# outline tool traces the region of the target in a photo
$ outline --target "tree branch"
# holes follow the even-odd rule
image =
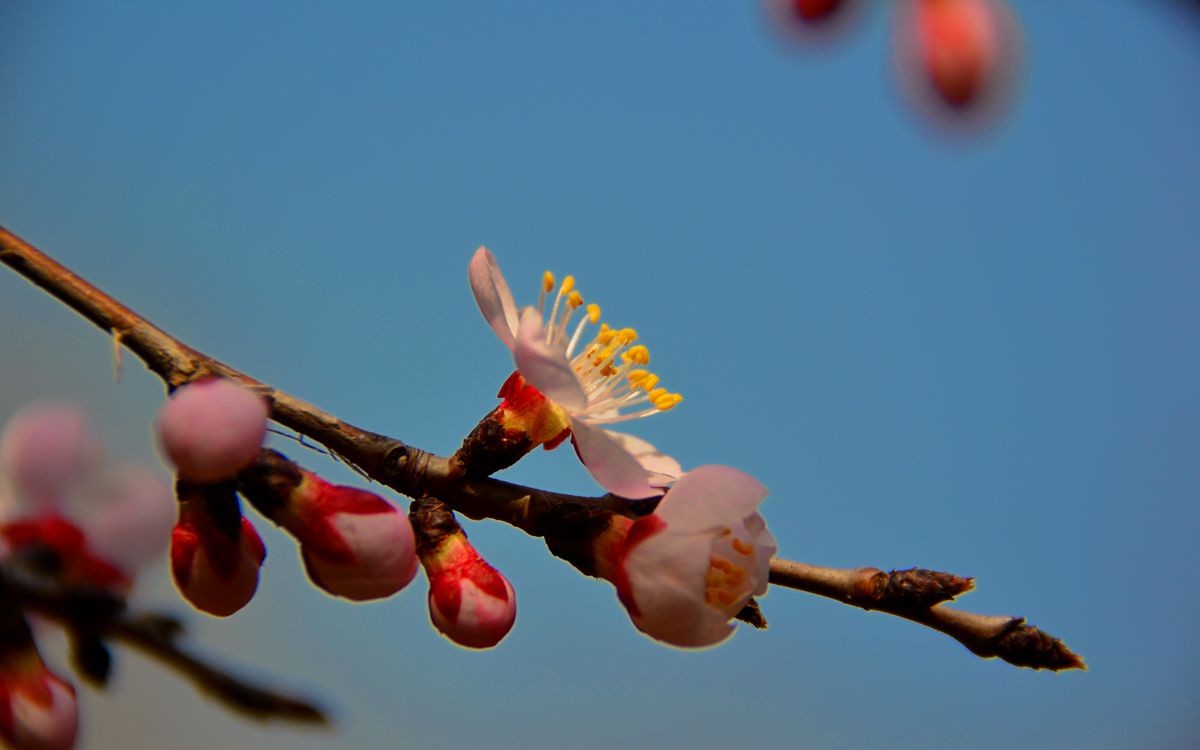
[[[159,615],[126,613],[121,601],[98,591],[65,591],[42,585],[28,577],[10,570],[0,572],[0,598],[55,621],[71,632],[84,632],[123,643],[152,657],[182,674],[202,691],[235,711],[259,720],[276,719],[307,723],[326,724],[328,720],[322,709],[308,701],[250,683],[227,672],[186,649],[179,641],[183,628],[177,620]]]
[[[374,480],[410,497],[435,496],[473,520],[487,518],[506,522],[535,536],[545,536],[547,525],[571,511],[590,512],[603,509],[634,517],[653,511],[654,501],[631,501],[609,495],[601,497],[581,497],[521,486],[490,478],[465,478],[447,458],[420,450],[401,441],[356,427],[306,402],[271,387],[182,343],[0,226],[0,261],[114,336],[172,388],[212,374],[227,377],[259,391],[271,404],[272,419],[318,442]],[[887,574],[872,568],[839,571],[775,558],[771,570],[771,583],[820,595],[867,609],[877,609],[930,627],[957,639],[975,654],[987,658],[997,656],[1017,666],[1058,670],[1084,667],[1083,661],[1056,639],[1024,623],[1022,618],[978,615],[951,609],[939,604],[971,589],[972,580],[918,569]]]

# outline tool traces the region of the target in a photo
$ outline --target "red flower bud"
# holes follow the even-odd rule
[[[479,649],[492,647],[505,637],[515,623],[516,611],[515,592],[505,577],[483,559],[469,542],[450,509],[438,500],[427,498],[413,502],[410,512],[417,535],[419,556],[430,584],[428,603],[432,623],[438,631],[459,645]]]
[[[171,534],[170,558],[173,578],[182,595],[196,608],[216,616],[228,616],[239,610],[249,602],[257,589],[260,566],[265,558],[265,547],[253,526],[241,514],[239,503],[231,484],[196,485],[178,481],[179,515]]]
[[[449,539],[432,559],[422,559],[430,584],[428,601],[431,620],[438,631],[459,645],[478,649],[489,648],[499,643],[513,627],[516,615],[515,592],[505,577],[483,559],[462,535]]]
[[[357,601],[385,598],[398,592],[414,578],[417,568],[413,530],[408,518],[380,496],[358,488],[331,484],[272,450],[262,450],[253,465],[241,473],[239,480],[242,493],[257,509],[297,539],[306,570],[312,582],[330,594]]]
[[[6,745],[18,750],[68,750],[74,746],[78,727],[78,715],[74,688],[47,668],[39,655],[24,623],[18,622],[17,642],[4,643],[0,648],[0,736]]]

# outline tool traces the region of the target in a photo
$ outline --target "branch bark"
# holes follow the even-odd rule
[[[654,502],[625,500],[614,496],[580,497],[517,485],[490,478],[464,478],[449,459],[415,448],[400,440],[358,428],[317,407],[263,383],[180,342],[7,230],[0,226],[0,261],[73,309],[131,350],[171,388],[211,375],[227,377],[257,390],[271,403],[272,419],[320,443],[369,477],[408,497],[436,496],[452,508],[475,520],[487,518],[506,522],[535,536],[545,536],[545,525],[566,511],[604,509],[634,517],[653,511]],[[866,609],[875,609],[922,624],[953,637],[982,658],[999,657],[1017,666],[1055,670],[1084,668],[1084,662],[1060,641],[1014,617],[977,615],[941,605],[973,587],[971,579],[917,569],[887,573],[871,568],[848,570],[825,568],[776,558],[771,565],[772,584],[813,593]]]

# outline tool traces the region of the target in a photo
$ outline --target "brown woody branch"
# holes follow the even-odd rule
[[[270,401],[274,420],[316,441],[363,472],[366,476],[412,498],[433,495],[470,518],[501,520],[536,536],[545,536],[550,526],[565,515],[604,509],[635,517],[653,511],[653,502],[626,500],[612,496],[580,497],[512,484],[491,478],[466,478],[449,459],[412,447],[399,440],[358,428],[312,405],[269,386],[187,346],[8,231],[0,227],[0,260],[111,335],[141,358],[149,368],[173,388],[205,376],[220,375],[254,388]],[[1084,667],[1082,660],[1056,639],[1025,623],[1022,618],[980,615],[955,610],[939,604],[971,589],[972,581],[948,574],[914,569],[886,574],[876,569],[837,570],[775,558],[771,567],[771,583],[821,595],[860,607],[880,610],[927,626],[951,636],[981,657],[999,657],[1018,666],[1058,670]]]
[[[6,605],[12,604],[55,621],[72,633],[86,633],[104,640],[117,641],[142,652],[171,667],[189,680],[203,692],[235,711],[259,720],[276,719],[307,723],[326,724],[328,719],[322,710],[311,702],[247,682],[186,649],[180,642],[183,627],[177,620],[159,615],[127,613],[122,602],[102,592],[87,590],[60,590],[10,570],[0,576],[0,597]]]

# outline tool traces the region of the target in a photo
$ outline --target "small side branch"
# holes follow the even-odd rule
[[[118,601],[94,591],[65,591],[48,588],[18,575],[5,575],[0,580],[0,596],[24,609],[54,620],[71,632],[85,631],[104,639],[123,643],[174,669],[204,692],[227,707],[250,717],[262,720],[275,719],[305,723],[325,724],[329,721],[323,710],[307,700],[253,684],[226,671],[187,649],[180,643],[183,627],[173,618],[150,614],[136,614],[124,612]]]
[[[773,584],[816,594],[868,610],[877,610],[924,625],[956,639],[976,655],[985,658],[997,657],[1015,666],[1056,671],[1087,668],[1084,661],[1060,640],[1026,623],[1024,618],[975,614],[951,608],[941,603],[973,589],[973,580],[935,571],[914,569],[886,573],[876,568],[834,569],[776,558],[771,565],[770,580]]]

